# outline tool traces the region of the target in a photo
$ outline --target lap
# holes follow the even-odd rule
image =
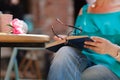
[[[82,77],[82,80],[119,80],[116,75],[112,73],[109,69],[104,66],[100,65],[91,65],[88,63],[92,63],[87,59],[88,58],[84,55],[80,53],[82,52],[72,47],[67,46],[60,48],[55,54],[53,61],[50,68],[49,76],[49,80],[67,80],[65,79],[70,80],[81,80]],[[72,76],[70,77],[75,78],[77,79],[72,79],[69,77],[66,76]],[[57,71],[57,73],[55,72],[53,71]],[[64,72],[65,74],[65,75],[63,74]],[[55,75],[57,76],[54,76]]]
[[[89,67],[85,70],[83,72],[81,76],[82,78],[82,80],[119,80],[119,78],[111,71],[106,67],[101,65],[96,65]]]

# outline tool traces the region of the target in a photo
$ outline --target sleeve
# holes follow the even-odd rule
[[[93,15],[93,17],[92,17],[88,15],[87,10],[88,6],[84,5],[86,6],[83,6],[82,10],[82,14],[77,16],[75,23],[75,27],[82,29],[82,31],[81,31],[78,29],[74,29],[72,33],[72,35],[86,35],[90,36],[95,35],[93,36],[100,35],[100,33],[99,26],[96,24],[99,24],[98,21],[95,20]]]

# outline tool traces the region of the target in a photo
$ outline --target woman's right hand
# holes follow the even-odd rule
[[[68,36],[64,35],[57,35],[60,37],[54,36],[53,38],[55,41],[67,39],[65,38]]]

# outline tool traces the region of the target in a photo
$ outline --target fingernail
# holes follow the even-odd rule
[[[86,44],[88,42],[83,42]]]

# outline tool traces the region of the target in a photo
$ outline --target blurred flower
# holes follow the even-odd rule
[[[15,34],[26,34],[28,30],[28,26],[27,25],[23,20],[20,20],[16,18],[12,20],[8,26],[12,27],[12,33]]]

